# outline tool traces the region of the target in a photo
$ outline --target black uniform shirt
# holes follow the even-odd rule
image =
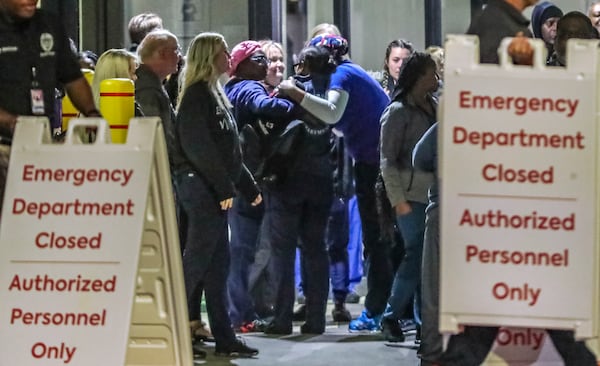
[[[466,34],[471,34],[479,36],[480,46],[480,63],[498,63],[499,59],[497,50],[503,38],[508,37],[513,37],[519,32],[523,32],[525,36],[531,37],[531,33],[528,29],[529,21],[515,8],[504,0],[489,0],[488,4],[481,14],[473,20]]]
[[[0,12],[0,107],[13,114],[22,115],[31,115],[32,68],[36,68],[37,81],[44,94],[44,114],[49,117],[54,113],[55,89],[59,84],[66,84],[83,76],[75,55],[70,48],[67,36],[61,24],[54,18],[38,9],[33,17],[27,20],[17,21],[4,12]],[[0,134],[10,136],[9,132],[0,130]]]

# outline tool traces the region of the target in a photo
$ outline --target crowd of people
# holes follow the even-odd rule
[[[135,84],[136,116],[160,116],[165,133],[175,199],[190,329],[195,357],[206,357],[201,342],[215,342],[215,355],[253,357],[259,353],[235,334],[254,332],[281,335],[293,334],[293,321],[302,319],[301,334],[325,333],[327,303],[331,286],[334,322],[348,322],[349,332],[379,332],[389,342],[404,342],[408,324],[416,328],[422,365],[477,365],[483,362],[495,338],[497,327],[467,327],[463,333],[452,337],[445,351],[438,330],[439,258],[437,148],[437,101],[443,90],[444,48],[434,46],[419,51],[408,39],[391,40],[384,53],[382,80],[377,80],[349,58],[350,45],[335,25],[324,23],[314,28],[294,63],[293,75],[287,79],[283,45],[271,40],[245,40],[230,48],[223,35],[209,31],[196,35],[184,54],[176,35],[163,28],[161,17],[151,13],[138,14],[128,22],[132,48],[105,50],[98,59],[93,53],[75,53],[58,21],[35,7],[36,1],[0,0],[0,49],[11,51],[0,54],[0,179],[4,185],[11,136],[19,115],[55,115],[56,89],[63,88],[84,116],[99,116],[99,83],[110,78],[130,78]],[[551,2],[528,0],[489,0],[486,9],[474,20],[466,33],[480,36],[480,62],[498,63],[498,47],[503,37],[517,37],[509,50],[515,63],[531,63],[531,52],[525,37],[541,38],[546,45],[548,66],[567,65],[566,41],[571,38],[596,39],[600,28],[600,2],[593,2],[587,15],[578,11],[564,12]],[[362,228],[363,257],[367,288],[363,312],[351,315],[345,304],[350,293],[348,275],[348,199],[355,194]],[[595,356],[568,331],[547,330],[567,365],[596,365]],[[39,65],[36,53],[27,51],[42,32],[52,35],[56,51],[49,61]],[[297,247],[300,253],[303,306],[294,313],[296,295],[294,265]],[[88,86],[80,67],[95,68],[94,81]],[[522,11],[534,5],[531,28]],[[208,323],[201,319],[201,298],[205,297]],[[34,89],[22,80],[36,81],[41,87]],[[30,62],[18,62],[18,58],[31,58]]]

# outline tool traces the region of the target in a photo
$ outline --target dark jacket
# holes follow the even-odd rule
[[[170,101],[169,97],[164,88],[162,82],[154,72],[145,65],[141,64],[136,71],[137,79],[135,82],[135,101],[141,110],[144,116],[149,117],[160,117],[164,128],[170,164],[173,164],[175,138],[173,134],[173,124],[175,120],[175,113]]]
[[[259,192],[253,178],[242,162],[242,157],[237,127],[230,111],[220,108],[215,97],[203,80],[189,86],[180,104],[175,125],[175,135],[177,151],[174,163],[176,172],[181,172],[191,168],[201,177],[214,193],[218,201],[236,196],[237,190],[249,201],[253,201]]]
[[[480,43],[480,63],[499,63],[498,48],[503,38],[508,37],[513,37],[519,32],[523,32],[525,36],[531,37],[531,33],[528,28],[529,22],[517,9],[504,0],[489,0],[488,4],[481,14],[473,20],[467,31],[467,34],[478,35]]]
[[[258,168],[262,159],[269,152],[266,151],[275,138],[283,132],[288,124],[299,116],[302,109],[290,101],[285,99],[271,97],[263,84],[254,80],[242,80],[235,77],[224,86],[227,96],[233,105],[233,113],[243,141],[244,162],[253,173]]]
[[[55,88],[61,84],[66,84],[83,77],[75,55],[70,48],[68,39],[60,20],[38,8],[31,19],[18,21],[6,13],[0,10],[0,107],[10,113],[20,115],[32,115],[31,98],[31,91],[33,79],[33,68],[35,68],[36,80],[39,85],[35,88],[43,91],[44,108],[43,115],[52,118],[56,116],[55,103],[56,99]],[[7,137],[12,137],[12,132],[0,127],[0,135]]]
[[[430,173],[434,175],[434,179],[433,183],[429,189],[429,205],[427,209],[429,210],[439,205],[439,193],[438,164],[438,123],[436,122],[422,137],[417,143],[413,151],[413,163],[415,170]]]

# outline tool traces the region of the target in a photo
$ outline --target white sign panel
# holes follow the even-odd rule
[[[151,136],[146,143],[113,145],[101,142],[91,145],[42,143],[47,128],[36,119],[19,121],[12,150],[10,168],[3,208],[0,232],[0,329],[0,350],[3,365],[124,365],[143,223],[151,167],[154,123],[146,125]],[[106,124],[99,123],[100,131],[106,130]]]
[[[474,62],[475,47],[470,37],[457,37],[447,42],[446,80],[443,99],[440,170],[442,199],[441,246],[441,330],[454,331],[459,323],[543,327],[574,329],[579,337],[590,337],[594,332],[592,325],[596,234],[597,114],[597,47],[595,42],[579,44],[569,50],[574,61],[569,69],[558,68],[481,65]]]
[[[564,366],[564,362],[558,353],[551,339],[543,329],[521,328],[505,328],[500,328],[494,345],[484,364],[496,366],[515,365],[550,366]]]

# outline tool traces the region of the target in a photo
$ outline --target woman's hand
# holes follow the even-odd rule
[[[262,201],[262,197],[260,193],[259,193],[252,203],[251,204],[252,206],[256,206],[260,204]]]
[[[409,203],[405,201],[404,202],[398,203],[395,207],[395,209],[396,215],[401,216],[406,215],[412,212],[412,209]]]
[[[233,198],[229,198],[222,201],[220,201],[220,206],[223,211],[224,209],[224,211],[229,209],[232,208],[233,200]]]

